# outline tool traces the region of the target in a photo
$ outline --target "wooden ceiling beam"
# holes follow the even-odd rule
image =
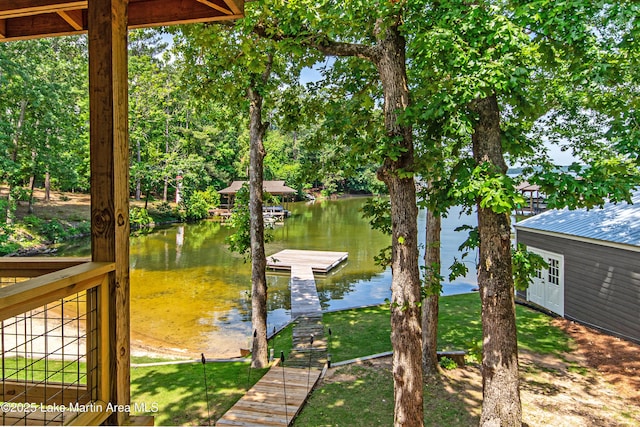
[[[162,26],[188,23],[207,22],[221,20],[226,20],[242,18],[244,14],[226,14],[218,10],[193,0],[141,0],[129,2],[129,27],[133,28],[153,26]],[[209,0],[212,2],[216,0]]]
[[[231,15],[232,11],[226,7],[222,7],[215,3],[211,1],[207,0],[196,0],[200,3],[223,13],[226,15]]]
[[[43,37],[67,35],[79,33],[75,30],[57,13],[42,14],[10,19],[6,21],[6,25],[5,40],[16,40],[29,39]]]
[[[4,19],[21,17],[45,13],[57,12],[71,10],[86,9],[88,4],[88,0],[14,0],[10,1],[4,1],[0,2],[0,18]]]
[[[84,22],[83,14],[82,10],[73,10],[71,11],[59,11],[58,13],[74,30],[79,31],[86,29]]]
[[[0,40],[5,41],[75,34],[87,31],[87,13],[86,8],[76,6],[87,4],[87,0],[80,1],[62,0],[13,0],[16,4],[10,8],[6,5],[10,2],[4,0],[0,0],[0,22],[5,22],[4,26],[0,26]],[[198,0],[129,0],[128,15],[128,28],[134,28],[239,19],[243,17],[244,9],[244,0],[205,0],[208,4],[204,4]],[[8,17],[9,12],[22,15],[5,19],[2,14]],[[48,13],[35,13],[36,11],[54,9]],[[224,5],[230,5],[227,10]]]
[[[244,12],[244,5],[245,1],[243,0],[224,0],[224,1],[231,11],[235,14],[243,14]]]

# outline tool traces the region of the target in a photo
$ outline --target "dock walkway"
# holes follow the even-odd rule
[[[293,348],[282,366],[274,366],[215,424],[222,426],[288,426],[300,410],[317,381],[326,362],[327,345],[325,340],[321,308],[314,277],[314,271],[326,273],[347,258],[347,253],[340,252],[296,251],[286,250],[266,258],[270,268],[291,270],[291,315],[295,320],[293,328]]]
[[[291,317],[296,319],[293,325],[293,348],[288,358],[285,362],[285,366],[293,367],[321,369],[326,362],[327,345],[324,336],[324,327],[322,321],[322,312],[311,265],[298,266],[294,264],[291,268]]]
[[[219,426],[288,426],[300,410],[306,400],[309,393],[319,379],[321,371],[273,366],[227,413],[215,423]]]

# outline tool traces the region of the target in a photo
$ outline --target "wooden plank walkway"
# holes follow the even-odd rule
[[[305,402],[310,391],[318,380],[320,376],[321,370],[307,370],[274,366],[235,405],[215,423],[219,426],[288,426]]]
[[[303,369],[322,369],[327,361],[327,346],[324,334],[324,327],[322,323],[322,317],[314,317],[302,316],[297,319],[293,326],[293,348],[284,363],[288,367],[295,367]],[[313,342],[310,341],[313,336]]]
[[[314,270],[325,273],[346,259],[348,254],[343,252],[329,252],[284,250],[268,258],[268,267],[291,270],[291,315],[295,320],[293,328],[293,348],[282,366],[274,366],[226,413],[217,421],[216,425],[225,426],[288,426],[300,410],[317,381],[326,362],[327,345],[324,335],[324,327],[322,323],[322,312],[314,277]]]
[[[311,267],[307,265],[301,266],[295,265],[291,267],[291,278],[290,282],[291,294],[291,318],[295,319],[300,316],[322,316],[321,308],[314,277],[313,272]]]
[[[285,362],[285,366],[307,368],[311,367],[321,369],[326,362],[327,345],[324,336],[324,327],[322,323],[322,311],[311,265],[292,265],[291,270],[291,315],[295,320],[293,327],[293,349]]]

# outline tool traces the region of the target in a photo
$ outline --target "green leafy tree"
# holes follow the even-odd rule
[[[458,124],[458,137],[451,141],[454,145],[471,148],[472,158],[463,155],[454,169],[455,182],[448,194],[461,203],[477,205],[479,251],[478,280],[481,293],[484,343],[483,354],[483,405],[481,425],[520,425],[521,415],[518,382],[517,346],[513,298],[514,290],[509,214],[521,198],[509,177],[505,160],[527,162],[532,165],[530,179],[543,184],[553,206],[595,206],[605,198],[620,200],[627,198],[634,181],[634,163],[627,153],[621,153],[603,133],[602,125],[588,126],[599,119],[589,105],[589,99],[604,99],[598,93],[611,91],[611,87],[601,71],[612,65],[609,50],[618,51],[613,45],[626,38],[621,32],[607,42],[597,34],[607,34],[606,17],[621,10],[611,4],[578,1],[574,2],[483,2],[451,1],[436,3],[419,1],[420,13],[428,24],[428,30],[416,33],[415,59],[417,63],[431,63],[422,71],[423,79],[436,83],[431,94],[432,106],[422,112],[431,118]],[[570,136],[568,145],[586,164],[572,166],[573,175],[560,171],[546,155],[542,143],[545,138],[560,140]]]
[[[263,119],[266,114],[264,105],[274,93],[279,85],[285,84],[296,76],[287,71],[288,61],[269,40],[262,40],[253,33],[255,23],[263,11],[259,7],[246,9],[246,18],[231,26],[183,27],[176,42],[187,64],[188,77],[194,82],[207,81],[205,85],[199,85],[197,92],[201,97],[207,96],[213,98],[223,95],[235,103],[228,103],[237,112],[249,113],[249,194],[250,246],[252,266],[252,321],[253,325],[252,366],[260,368],[268,364],[266,317],[267,288],[266,277],[266,259],[264,247],[263,190],[265,148],[264,143],[265,134],[271,125]]]
[[[143,181],[155,181],[152,176],[154,166],[158,165],[164,135],[165,125],[163,101],[167,89],[164,84],[167,78],[166,69],[161,59],[161,53],[167,48],[166,44],[160,41],[159,34],[153,30],[138,30],[130,33],[129,42],[129,133],[130,145],[132,152],[130,156],[132,162],[130,174],[136,200],[141,200]]]
[[[265,37],[286,41],[295,40],[299,45],[311,47],[326,55],[357,59],[376,72],[382,88],[384,137],[369,144],[369,150],[376,152],[381,166],[376,174],[386,185],[390,195],[392,228],[392,321],[393,369],[395,397],[394,417],[396,425],[423,425],[423,413],[420,308],[420,278],[417,259],[417,211],[414,178],[414,154],[412,125],[408,122],[400,120],[400,113],[407,109],[411,104],[407,82],[405,51],[406,40],[401,30],[405,2],[379,1],[367,2],[301,1],[285,4],[287,10],[279,14],[279,21],[258,25],[255,29]]]
[[[71,156],[76,147],[86,145],[86,123],[81,110],[86,93],[86,42],[84,36],[60,39],[32,40],[0,45],[0,83],[3,95],[0,105],[0,126],[2,133],[0,140],[0,148],[5,154],[2,158],[3,179],[11,188],[24,185],[28,182],[31,190],[29,199],[32,210],[33,188],[37,182],[44,182],[48,192],[51,176],[67,181],[84,159]],[[10,190],[8,210],[15,206]],[[12,222],[12,214],[8,211],[7,222]]]

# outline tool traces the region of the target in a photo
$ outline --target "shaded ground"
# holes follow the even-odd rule
[[[537,354],[524,351],[520,353],[521,391],[524,425],[531,427],[564,426],[640,426],[640,346],[626,341],[603,334],[563,319],[555,319],[553,323],[567,332],[575,341],[575,350],[561,357]],[[425,389],[425,425],[477,425],[480,414],[482,398],[482,378],[479,366],[466,367],[444,372],[441,378],[429,382]],[[392,399],[391,358],[384,358],[365,362],[361,364],[330,369],[320,388],[310,402],[312,407],[316,398],[321,402],[323,390],[333,387],[341,387],[353,390],[356,394],[359,383],[372,381],[380,400],[376,405],[389,406],[388,411],[393,412]],[[377,419],[366,418],[369,425],[388,425],[393,419]],[[297,425],[309,425],[313,423],[303,413]],[[349,421],[356,425],[366,425],[361,422],[362,413]],[[328,420],[319,419],[318,413],[313,413],[315,420],[321,425],[329,425]],[[345,408],[346,412],[362,410],[356,403],[355,408]],[[335,410],[330,399],[324,409]],[[346,400],[340,405],[351,405]]]
[[[614,385],[620,395],[633,400],[637,406],[640,406],[640,345],[608,335],[599,332],[587,327],[565,319],[554,319],[552,324],[560,328],[570,335],[577,344],[575,355],[584,365],[597,370],[610,384]]]
[[[34,191],[34,203],[33,207],[34,213],[39,217],[45,219],[50,219],[55,218],[70,221],[90,220],[90,195],[78,193],[61,193],[57,191],[51,191],[50,197],[50,201],[44,202],[44,190],[36,188]],[[17,209],[15,213],[17,219],[21,219],[28,214],[28,201],[19,201],[17,204]],[[7,197],[7,186],[0,186],[0,197]]]

